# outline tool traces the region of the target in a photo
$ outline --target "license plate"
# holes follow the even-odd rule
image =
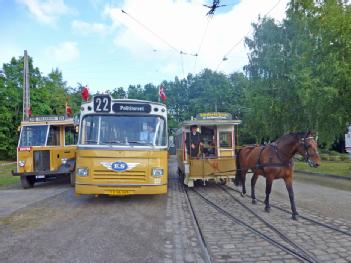
[[[132,194],[133,191],[127,190],[110,190],[109,189],[108,194],[114,196],[119,196]]]
[[[37,174],[36,179],[44,179],[46,177],[43,175],[38,175]]]

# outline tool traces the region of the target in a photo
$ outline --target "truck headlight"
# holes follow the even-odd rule
[[[77,171],[77,176],[81,176],[84,177],[88,176],[88,168],[78,168]]]
[[[152,171],[152,176],[157,177],[159,177],[163,176],[164,172],[163,168],[153,168]]]
[[[20,167],[24,167],[26,162],[27,161],[21,160],[19,160],[18,163]]]

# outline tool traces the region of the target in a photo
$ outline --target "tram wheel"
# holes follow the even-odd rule
[[[222,185],[226,185],[227,181],[227,179],[224,179],[220,178],[219,180],[219,184]]]
[[[21,186],[22,184],[23,189],[28,189],[33,187],[35,183],[35,176],[21,176],[20,180],[21,182]]]
[[[75,171],[74,171],[70,173],[70,184],[73,188],[75,186],[76,176],[75,175]]]

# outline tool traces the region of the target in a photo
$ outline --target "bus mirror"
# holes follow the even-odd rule
[[[18,126],[17,131],[20,132],[21,128],[21,126]]]
[[[79,126],[75,126],[75,130],[77,134],[79,131]]]

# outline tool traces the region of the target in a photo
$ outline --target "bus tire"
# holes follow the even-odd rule
[[[24,189],[29,189],[33,187],[35,183],[35,176],[21,176],[20,181],[21,181],[21,185],[23,188]]]
[[[70,185],[73,187],[75,187],[75,183],[76,179],[75,172],[74,171],[70,173]]]

